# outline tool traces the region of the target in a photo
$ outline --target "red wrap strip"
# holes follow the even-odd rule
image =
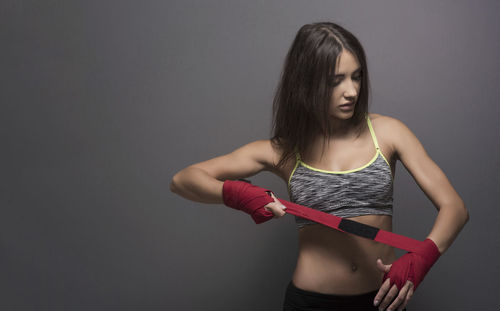
[[[344,218],[329,214],[282,199],[278,199],[282,204],[286,206],[285,212],[297,216],[311,220],[343,232],[346,232],[338,227],[343,219]],[[352,221],[360,227],[363,227],[372,230],[379,230],[373,240],[382,243],[401,249],[413,252],[417,252],[422,249],[423,242],[415,239],[404,236],[391,232],[360,223]],[[354,232],[347,232],[353,234],[363,236]]]

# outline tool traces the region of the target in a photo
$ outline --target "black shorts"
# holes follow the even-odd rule
[[[364,294],[354,295],[337,295],[314,292],[298,288],[290,281],[286,289],[283,307],[283,311],[335,311],[342,311],[346,310],[353,311],[361,310],[364,311],[378,311],[378,307],[373,306],[373,302],[378,290]]]

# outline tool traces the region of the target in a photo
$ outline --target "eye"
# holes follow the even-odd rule
[[[331,87],[332,86],[336,86],[340,84],[343,79],[342,77],[335,77],[337,78],[333,78],[330,82]],[[352,78],[353,80],[357,81],[361,81],[363,76],[362,73],[359,73],[358,75]]]
[[[341,80],[337,79],[335,79],[331,81],[330,84],[331,86],[335,86],[339,85]]]

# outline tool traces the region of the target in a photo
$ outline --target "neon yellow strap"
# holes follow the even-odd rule
[[[377,150],[379,150],[380,149],[378,143],[377,139],[372,126],[371,121],[367,113],[366,117],[369,129],[374,143]]]

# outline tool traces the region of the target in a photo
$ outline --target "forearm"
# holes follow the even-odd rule
[[[443,254],[451,245],[467,222],[469,218],[468,212],[463,204],[450,206],[441,206],[433,227],[427,238],[433,240],[438,247],[441,254]]]
[[[188,167],[176,174],[173,178],[170,185],[170,190],[175,193],[185,198],[196,202],[218,204],[223,204],[222,191],[223,181],[218,180],[201,169],[193,167]]]

